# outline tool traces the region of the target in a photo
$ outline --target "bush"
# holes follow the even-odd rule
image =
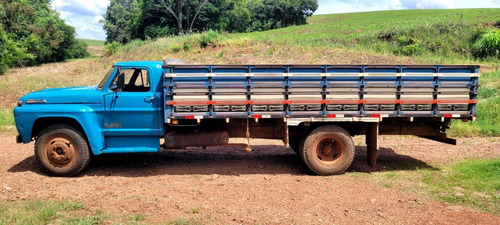
[[[174,44],[174,46],[173,44],[171,48],[172,50],[172,51],[176,53],[180,51],[181,49],[182,48],[178,45]]]
[[[117,52],[121,45],[119,42],[115,41],[114,41],[111,43],[106,44],[104,48],[105,54],[105,55],[109,55],[108,56],[113,54]]]
[[[191,44],[188,42],[184,42],[183,45],[183,50],[185,51],[189,51],[191,48]]]
[[[473,53],[474,57],[479,58],[500,58],[500,30],[496,29],[492,29],[486,32],[485,32],[477,39],[473,45]]]
[[[75,39],[75,41],[66,51],[67,58],[73,59],[74,58],[83,58],[91,56],[89,55],[91,54],[87,52],[87,46],[88,46],[84,41],[78,40]]]
[[[217,42],[217,40],[219,36],[218,32],[211,30],[207,31],[209,32],[204,33],[200,36],[199,41],[200,47],[205,48],[209,46],[215,46]]]
[[[413,44],[402,47],[401,52],[401,54],[408,56],[410,56],[417,55],[421,53],[421,49],[419,45],[420,44],[414,43],[416,44]]]
[[[397,39],[397,41],[400,46],[404,46],[416,43],[414,41],[414,40],[405,36],[399,36]]]
[[[422,50],[421,46],[418,44],[418,40],[417,39],[409,38],[405,36],[401,36],[397,38],[397,40],[399,47],[396,48],[393,52],[398,55],[402,55],[411,56],[421,54]]]

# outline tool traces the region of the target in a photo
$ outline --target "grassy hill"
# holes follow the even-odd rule
[[[344,47],[355,47],[368,48],[375,51],[383,51],[395,40],[401,36],[416,39],[423,45],[427,47],[440,46],[445,49],[433,49],[432,52],[439,53],[445,53],[466,43],[469,36],[473,34],[476,29],[491,26],[500,26],[500,9],[460,9],[458,10],[409,10],[338,14],[315,16],[309,19],[309,25],[270,31],[266,33],[284,41],[311,45],[318,44],[322,45],[326,44]]]
[[[253,46],[253,51],[257,52],[264,47],[279,47],[286,46],[293,49],[284,48],[288,51],[283,54],[294,53],[294,49],[305,48],[309,51],[314,49],[316,54],[321,54],[324,49],[346,49],[358,52],[366,52],[415,57],[410,61],[421,60],[434,63],[485,63],[481,61],[473,60],[471,54],[472,39],[485,28],[500,28],[500,9],[460,9],[458,10],[405,10],[325,15],[313,16],[308,20],[309,24],[262,32],[225,35],[218,35],[213,44],[228,51],[233,47],[244,48],[248,46]],[[148,49],[147,55],[139,55],[138,57],[150,58],[148,56],[165,55],[165,49],[170,50],[170,46],[174,44],[183,47],[185,43],[196,46],[201,40],[192,39],[207,39],[206,35],[201,38],[194,35],[155,41],[154,46],[160,48]],[[409,43],[418,44],[417,51],[413,53],[407,53],[399,51]],[[124,48],[129,52],[144,43],[134,42]],[[317,57],[307,61],[319,63]],[[268,53],[275,53],[272,48]],[[491,60],[486,62],[496,63]]]
[[[320,64],[480,64],[483,68],[482,72],[478,122],[471,123],[458,123],[452,133],[463,136],[474,135],[500,136],[500,124],[496,119],[496,111],[500,111],[500,82],[499,61],[494,59],[480,60],[472,57],[473,41],[483,29],[493,29],[500,26],[500,9],[461,9],[459,10],[409,10],[338,14],[314,16],[308,20],[308,25],[298,26],[262,32],[231,34],[211,32],[197,34],[143,41],[137,40],[118,48],[116,53],[103,57],[44,65],[37,68],[19,68],[8,71],[6,75],[0,77],[0,130],[12,130],[11,110],[18,98],[29,92],[49,87],[53,87],[97,84],[114,62],[134,60],[158,60],[164,58],[182,58],[188,62],[201,64],[210,63],[250,64],[268,63],[299,64],[309,63]],[[88,41],[90,47],[100,47],[102,52],[102,43]]]
[[[105,42],[104,40],[86,39],[80,38],[77,40],[80,40],[87,44],[87,52],[89,52],[92,57],[98,57],[103,55]]]
[[[104,40],[89,39],[79,38],[77,39],[80,40],[84,42],[89,46],[104,46],[105,42]]]

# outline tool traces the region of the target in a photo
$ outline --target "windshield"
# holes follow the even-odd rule
[[[116,68],[114,65],[109,71],[102,81],[101,81],[97,87],[97,89],[102,90],[103,90],[103,89],[108,82],[108,81],[113,74],[114,74]]]

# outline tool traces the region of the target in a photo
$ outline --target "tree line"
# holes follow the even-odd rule
[[[86,50],[86,44],[80,41],[75,38],[75,29],[67,24],[59,17],[58,13],[50,8],[50,0],[2,0],[0,3],[0,74],[4,73],[6,69],[15,66],[31,66],[38,65],[42,63],[63,61],[65,59],[85,57],[89,55]]]
[[[126,43],[134,39],[143,39],[160,37],[212,30],[223,32],[247,32],[260,31],[285,27],[289,26],[306,24],[307,17],[311,16],[318,7],[317,0],[111,0],[104,18],[101,22],[107,35],[106,41],[110,43],[114,41],[122,43]]]

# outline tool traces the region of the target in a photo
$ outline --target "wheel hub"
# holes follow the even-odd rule
[[[341,147],[338,142],[337,142],[333,139],[326,139],[322,141],[319,144],[316,152],[318,160],[325,162],[332,162],[336,160],[340,157],[342,156],[342,152]]]
[[[334,150],[332,145],[331,147],[331,144],[326,144],[328,145],[323,146],[322,150],[325,155],[329,155],[333,153]]]
[[[57,167],[61,167],[66,166],[73,162],[74,157],[76,152],[74,145],[72,145],[71,141],[65,138],[53,138],[46,144],[45,149],[46,154],[49,161],[53,166]]]
[[[64,154],[64,150],[63,149],[58,147],[58,149],[57,147],[54,151],[59,155],[60,155]]]

